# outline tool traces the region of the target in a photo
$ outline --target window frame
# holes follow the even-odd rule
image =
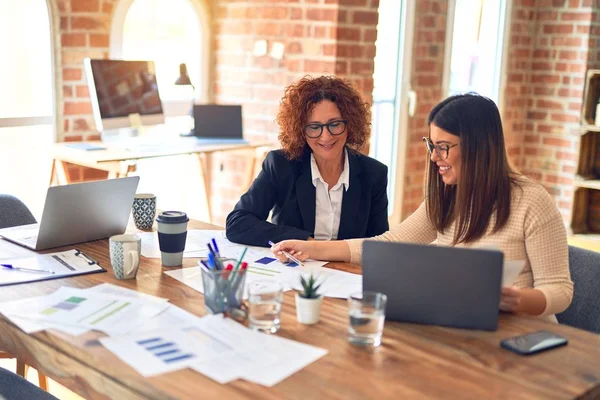
[[[508,51],[510,39],[510,25],[512,17],[512,0],[500,0],[504,2],[504,8],[501,12],[504,19],[503,23],[502,46],[497,51],[495,55],[501,57],[497,87],[497,105],[502,116],[503,114],[505,93],[507,82],[507,67]],[[444,68],[442,80],[442,88],[443,98],[449,97],[452,49],[453,41],[454,23],[456,11],[456,0],[448,0],[448,8],[446,28],[446,36],[444,56]]]
[[[30,115],[26,117],[8,117],[4,118],[0,117],[0,128],[19,127],[42,125],[52,125],[53,141],[56,142],[58,138],[58,122],[62,117],[62,111],[59,105],[63,102],[58,97],[57,85],[58,81],[56,72],[58,67],[56,54],[58,49],[60,49],[58,30],[56,28],[58,25],[58,10],[55,4],[50,0],[44,0],[46,7],[50,31],[49,35],[51,59],[51,73],[52,103],[53,115]]]

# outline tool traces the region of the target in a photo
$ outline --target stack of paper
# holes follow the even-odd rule
[[[272,386],[325,355],[326,350],[279,337],[252,331],[230,319],[226,319],[221,315],[211,315],[203,318],[196,323],[179,329],[165,328],[149,332],[100,339],[101,343],[137,371],[144,376],[152,376],[189,367],[223,384],[236,379],[243,379],[266,386]]]
[[[194,322],[199,318],[176,307],[167,303],[167,299],[152,296],[106,283],[87,289],[80,289],[63,287],[50,295],[9,302],[0,303],[0,312],[27,333],[31,333],[51,328],[73,335],[78,335],[93,329],[104,332],[110,335],[117,335],[137,331],[154,330],[158,326],[175,326],[187,324]]]

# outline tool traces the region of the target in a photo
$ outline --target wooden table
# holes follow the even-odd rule
[[[63,385],[89,399],[154,399],[245,398],[276,399],[337,398],[341,399],[384,398],[539,399],[600,398],[600,338],[590,333],[536,319],[502,314],[497,332],[473,331],[386,321],[382,346],[370,350],[350,345],[347,340],[347,305],[344,300],[325,298],[321,320],[315,327],[296,323],[293,295],[287,292],[283,306],[281,336],[327,349],[328,354],[272,388],[267,388],[241,380],[221,385],[189,369],[145,379],[95,340],[104,334],[92,332],[76,337],[47,331],[27,335],[0,315],[0,346]],[[157,296],[169,298],[172,303],[200,316],[206,314],[201,294],[164,274],[159,259],[143,259],[137,279],[126,281],[116,280],[111,272],[0,288],[0,301],[48,294],[62,286],[87,287],[108,282]],[[522,357],[499,348],[499,343],[502,338],[534,331],[539,329],[548,329],[569,338],[569,346],[529,357]],[[77,246],[110,268],[107,239]],[[328,266],[359,273],[360,267],[348,264],[333,263]],[[191,228],[208,229],[217,227],[191,221]],[[196,265],[196,259],[184,259],[184,268]]]
[[[136,161],[141,160],[161,157],[197,154],[204,183],[208,215],[212,218],[211,196],[212,192],[210,183],[213,170],[213,157],[214,153],[254,151],[253,161],[247,175],[249,186],[266,151],[274,146],[273,142],[260,141],[241,144],[198,144],[195,138],[190,137],[186,138],[175,136],[170,136],[164,139],[164,145],[159,142],[148,142],[138,145],[132,144],[129,151],[122,143],[117,142],[103,143],[98,141],[86,142],[84,143],[106,147],[106,150],[82,150],[70,146],[81,142],[56,143],[53,147],[53,159],[50,180],[50,185],[71,183],[74,181],[68,172],[67,163],[100,170],[108,171],[108,179],[125,177],[136,171]]]

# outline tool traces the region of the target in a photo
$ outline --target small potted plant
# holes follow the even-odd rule
[[[300,323],[309,325],[312,324],[316,324],[320,318],[320,313],[323,297],[317,292],[321,285],[322,284],[317,284],[317,279],[312,274],[307,278],[301,275],[300,280],[302,287],[302,291],[297,291],[295,296],[296,302],[297,319]]]

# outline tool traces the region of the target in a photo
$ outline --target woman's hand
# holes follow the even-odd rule
[[[501,291],[501,295],[499,308],[503,311],[515,313],[519,309],[523,300],[523,295],[522,290],[518,288],[514,287],[502,287]]]
[[[274,245],[271,249],[273,253],[277,258],[281,262],[287,262],[291,261],[283,252],[283,251],[287,252],[299,260],[304,261],[310,257],[310,244],[308,241],[296,240],[285,240]]]

